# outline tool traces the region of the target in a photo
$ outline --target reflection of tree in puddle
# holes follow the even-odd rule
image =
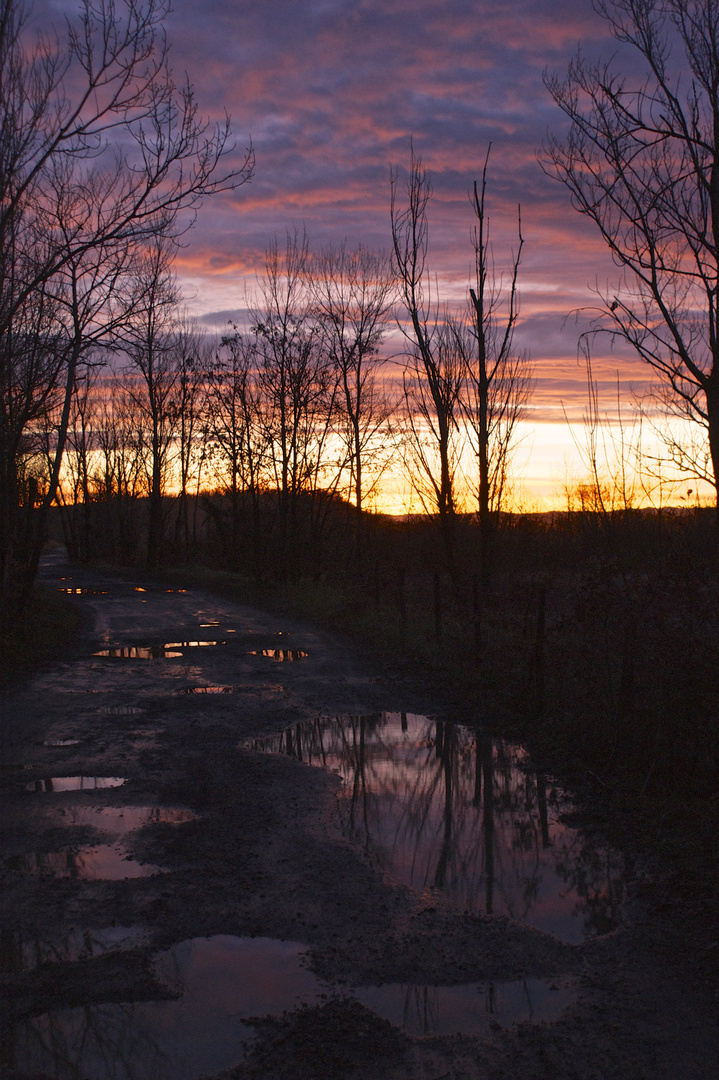
[[[84,1080],[88,1077],[101,1077],[105,1080],[132,1080],[139,1075],[164,1080],[174,1080],[170,1059],[159,1045],[154,1032],[139,1022],[135,1004],[111,1004],[57,1011],[18,1026],[15,1032],[15,1045],[12,1051],[13,1059],[21,1061],[24,1069],[47,1069],[50,1062],[56,1080]]]
[[[574,996],[574,987],[569,983],[562,986],[537,978],[440,987],[435,986],[386,984],[378,987],[360,987],[353,991],[359,1000],[412,1035],[447,1035],[459,1032],[484,1035],[495,1025],[508,1025],[520,1022],[550,1022],[556,1019]]]
[[[148,936],[147,931],[141,927],[128,927],[115,925],[98,929],[72,930],[61,938],[46,940],[24,932],[7,929],[0,930],[0,971],[11,974],[30,972],[45,964],[56,963],[72,963],[119,951],[135,948],[146,943]]]
[[[617,905],[622,893],[619,856],[558,820],[570,803],[559,785],[534,771],[523,746],[472,732],[462,726],[410,714],[387,714],[319,719],[254,745],[259,749],[278,752],[339,771],[345,781],[343,816],[347,834],[392,876],[415,888],[439,888],[460,908],[507,916],[544,929],[567,941],[579,941],[584,933],[606,932],[615,922]]]

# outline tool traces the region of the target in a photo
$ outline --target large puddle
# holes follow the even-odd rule
[[[343,779],[341,807],[345,832],[392,878],[416,889],[438,890],[460,910],[507,916],[577,944],[587,935],[606,933],[616,926],[632,868],[618,852],[562,822],[562,816],[574,808],[561,785],[535,771],[523,746],[477,734],[466,727],[411,714],[384,713],[371,716],[321,718],[252,744],[254,749],[284,754],[338,771]]]
[[[216,937],[187,940],[157,957],[155,976],[172,993],[182,995],[174,1000],[99,1005],[54,1011],[17,1026],[9,1046],[13,1047],[13,1059],[5,1064],[27,1072],[47,1073],[59,1080],[191,1080],[231,1067],[242,1059],[254,1030],[244,1021],[253,1016],[277,1013],[327,999],[334,992],[307,968],[307,948],[300,943],[261,938]],[[454,987],[388,986],[347,991],[410,1034],[485,1033],[498,1023],[506,1025],[523,1020],[555,1020],[572,997],[572,991],[534,979],[512,983],[478,984]]]

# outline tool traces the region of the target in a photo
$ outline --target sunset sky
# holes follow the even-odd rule
[[[585,391],[583,366],[577,361],[577,337],[585,321],[571,313],[593,303],[592,288],[616,281],[617,273],[591,226],[572,210],[564,187],[543,175],[536,157],[547,131],[562,131],[563,119],[542,83],[543,70],[564,72],[580,41],[587,57],[622,53],[586,0],[305,0],[175,0],[167,24],[175,74],[189,73],[202,112],[216,118],[229,111],[239,151],[252,139],[257,159],[252,182],[204,206],[177,264],[188,308],[209,326],[221,327],[240,315],[269,241],[295,226],[306,227],[313,247],[339,242],[389,248],[389,169],[409,163],[410,139],[431,173],[435,194],[430,207],[431,264],[445,298],[462,300],[471,264],[469,191],[491,142],[488,201],[497,269],[505,267],[515,244],[517,204],[521,203],[525,247],[520,279],[522,305],[518,344],[529,348],[537,375],[525,476],[528,487],[538,495],[552,494],[564,473],[563,456],[575,454],[562,411],[562,401],[573,417],[581,416]],[[594,364],[611,408],[618,368],[626,387],[640,388],[647,369],[599,344]]]

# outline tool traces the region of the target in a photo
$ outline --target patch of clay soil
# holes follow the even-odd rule
[[[137,592],[123,581],[74,571],[73,584],[106,592],[81,595],[89,629],[75,656],[44,671],[2,702],[3,724],[0,994],[5,1028],[60,1007],[158,999],[168,994],[152,966],[158,951],[190,938],[228,935],[276,938],[307,944],[314,972],[336,988],[326,1001],[253,1022],[255,1037],[245,1059],[221,1074],[222,1080],[342,1080],[509,1080],[521,1076],[539,1080],[708,1080],[718,1075],[716,927],[662,909],[654,888],[633,900],[621,930],[575,947],[505,919],[456,912],[438,898],[388,882],[342,835],[337,802],[338,777],[285,758],[242,750],[247,741],[320,714],[426,709],[426,701],[401,699],[358,669],[342,646],[315,631],[199,593]],[[351,986],[393,983],[443,986],[532,976],[574,982],[577,998],[554,1023],[489,1026],[486,1036],[408,1037],[346,994]],[[92,824],[90,810],[140,806],[193,810],[194,820],[152,822],[121,837],[130,859],[162,868],[156,876],[112,880],[89,880],[13,870],[12,858],[107,841],[101,813]],[[22,960],[18,943],[70,940],[74,934],[113,926],[142,928],[142,940],[106,955],[40,957],[34,966]],[[150,645],[198,640],[200,622],[217,622],[225,646],[185,648],[181,658],[156,660],[100,658],[92,654],[107,645]],[[73,792],[72,806],[88,808],[78,824],[67,823],[68,793],[27,791],[36,778],[79,776],[126,777],[121,787]],[[310,654],[303,663],[281,664],[260,654],[277,644]],[[3,1077],[30,1080],[14,1067],[12,1036],[6,1036],[1,1049]],[[233,694],[180,694],[190,685],[232,685]],[[73,572],[48,564],[47,579]],[[43,745],[73,739],[75,745]]]

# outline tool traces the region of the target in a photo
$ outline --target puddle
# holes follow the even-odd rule
[[[318,719],[248,745],[257,750],[280,753],[339,772],[343,779],[340,804],[344,832],[390,877],[416,889],[437,889],[458,909],[506,916],[549,933],[568,943],[580,943],[586,936],[608,932],[616,926],[633,868],[618,852],[562,822],[562,817],[574,807],[561,785],[535,771],[522,745],[482,736],[466,728],[412,714],[384,713],[371,716]]]
[[[138,715],[146,712],[145,708],[130,706],[108,706],[98,708],[96,713],[107,715]]]
[[[156,958],[156,976],[172,990],[183,994],[178,1000],[99,1005],[55,1011],[18,1026],[5,1045],[11,1048],[12,1060],[5,1063],[21,1072],[46,1073],[60,1080],[89,1077],[93,1080],[192,1080],[230,1068],[244,1057],[244,1044],[254,1033],[241,1019],[254,1015],[276,1013],[316,999],[322,988],[317,978],[302,965],[306,947],[294,942],[221,936],[183,942]]]
[[[7,930],[0,931],[0,971],[7,973],[30,972],[45,964],[54,963],[72,963],[113,952],[123,951],[148,945],[149,934],[143,927],[125,927],[116,925],[98,929],[72,930],[63,938],[51,941],[36,938],[26,933]]]
[[[75,595],[107,595],[107,590],[82,587],[60,587],[57,591],[64,594]]]
[[[197,816],[193,811],[182,808],[147,806],[102,807],[82,806],[70,806],[57,809],[56,813],[63,818],[63,824],[69,825],[90,826],[115,835],[123,834],[155,823],[180,824],[196,820]]]
[[[56,777],[36,780],[26,786],[26,790],[32,792],[64,792],[82,790],[93,790],[119,787],[127,782],[127,778],[107,777],[73,776],[75,777]]]
[[[522,1022],[553,1022],[576,996],[572,986],[535,978],[521,980],[444,987],[388,984],[380,987],[358,987],[351,993],[366,1006],[409,1034],[414,1036],[464,1034],[487,1035],[497,1023],[503,1027]]]
[[[44,740],[42,744],[44,747],[57,748],[78,745],[81,740],[77,739],[55,739],[53,740]]]
[[[216,686],[193,686],[180,689],[178,692],[184,694],[231,694],[237,691],[235,685],[218,685]]]
[[[133,587],[133,591],[135,592],[144,593],[148,590],[142,587]]]
[[[168,643],[163,647],[168,649],[177,648],[189,648],[210,647],[227,644],[224,640],[194,640],[179,642]]]
[[[17,1026],[7,1045],[13,1049],[9,1065],[20,1071],[49,1073],[60,1080],[87,1076],[95,1080],[192,1080],[227,1069],[241,1061],[254,1030],[243,1021],[253,1016],[275,1014],[329,998],[333,991],[307,968],[307,947],[299,943],[262,938],[214,937],[185,941],[156,957],[155,976],[173,993],[182,994],[177,1000],[100,1005],[55,1011]],[[345,991],[411,1034],[482,1033],[496,1024],[555,1019],[572,997],[569,988],[554,990],[540,979],[514,982],[451,987],[392,986],[366,987]]]
[[[202,622],[199,624],[200,628],[208,628],[219,627],[220,623],[218,619],[217,621]]]
[[[310,655],[306,652],[301,650],[279,649],[252,650],[246,655],[261,656],[267,657],[279,662],[290,662],[299,661],[305,659]]]
[[[48,853],[32,853],[10,857],[5,864],[10,870],[23,873],[52,875],[56,878],[83,880],[122,880],[149,877],[164,871],[158,866],[137,862],[130,858],[123,844],[115,843],[89,846]]]
[[[93,653],[94,656],[127,659],[153,659],[181,657],[182,653],[175,651],[171,651],[171,647],[167,645],[145,647],[135,646],[120,646],[107,648]]]

